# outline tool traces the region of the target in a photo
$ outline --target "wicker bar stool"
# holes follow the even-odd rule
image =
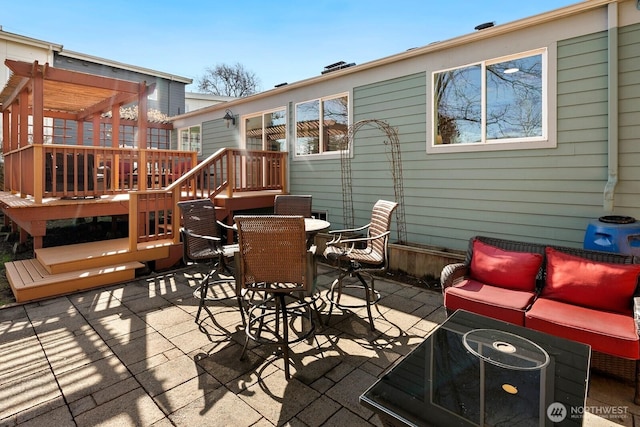
[[[341,270],[338,277],[327,292],[327,298],[330,304],[327,325],[330,319],[334,305],[342,310],[353,308],[366,307],[371,330],[375,330],[371,308],[372,304],[376,306],[381,296],[375,289],[375,281],[373,273],[385,271],[388,266],[388,238],[390,233],[391,217],[398,204],[390,201],[378,200],[372,210],[372,216],[369,224],[355,229],[348,229],[328,231],[335,236],[328,244],[323,255]],[[361,304],[357,303],[351,304],[341,303],[342,291],[348,288],[360,289],[364,291],[365,302]],[[360,282],[345,284],[344,278],[348,276],[355,276]],[[366,237],[348,237],[366,231]],[[366,281],[363,275],[369,276],[370,282]],[[355,245],[365,245],[359,248]]]
[[[312,217],[312,195],[276,195],[274,201],[274,215],[299,215],[308,218]]]
[[[235,275],[231,267],[234,255],[239,250],[237,244],[223,245],[220,235],[220,227],[229,227],[216,220],[215,208],[210,199],[202,199],[177,202],[182,215],[183,225],[180,230],[183,244],[183,259],[185,263],[206,261],[211,262],[212,266],[208,274],[203,278],[193,294],[199,301],[199,306],[195,321],[198,324],[203,307],[213,319],[211,311],[207,308],[206,303],[211,302],[227,300],[235,298],[239,306],[243,325],[245,324],[245,318],[241,295],[234,279],[224,279],[220,277],[220,272],[230,276]]]
[[[319,318],[314,289],[313,261],[314,248],[307,250],[304,220],[302,216],[268,216],[236,216],[235,221],[237,225],[239,245],[239,270],[237,279],[244,290],[248,308],[247,312],[246,339],[241,358],[245,356],[249,341],[253,340],[259,343],[278,343],[282,351],[285,364],[285,378],[290,379],[289,345],[307,339],[315,332],[314,310]],[[300,320],[300,329],[296,329],[297,320]]]

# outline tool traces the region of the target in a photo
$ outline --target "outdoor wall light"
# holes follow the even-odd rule
[[[226,123],[226,127],[229,128],[230,124],[231,124],[235,126],[236,121],[231,110],[227,109],[223,118],[224,119]]]

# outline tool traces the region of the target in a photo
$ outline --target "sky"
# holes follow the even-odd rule
[[[580,2],[576,0],[505,1],[501,0],[390,0],[287,0],[275,1],[189,0],[177,1],[155,0],[110,0],[102,2],[66,0],[0,0],[0,25],[4,31],[63,45],[64,49],[193,79],[194,84],[186,86],[187,91],[197,92],[197,80],[218,64],[240,64],[258,77],[260,90],[268,90],[281,83],[292,83],[320,75],[325,66],[339,61],[360,64],[379,59],[421,46],[474,32],[474,27],[485,22],[504,24]]]

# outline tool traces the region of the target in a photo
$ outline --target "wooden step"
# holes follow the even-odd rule
[[[124,263],[55,274],[51,274],[36,258],[5,263],[6,275],[17,302],[23,302],[41,299],[129,281],[134,279],[136,269],[143,268],[144,264],[136,261]]]
[[[170,246],[174,243],[170,240],[162,240],[137,244],[137,251],[130,251],[128,238],[122,238],[62,246],[36,249],[35,252],[36,258],[50,274],[56,274],[113,265],[135,261],[143,262],[162,259],[169,257]]]

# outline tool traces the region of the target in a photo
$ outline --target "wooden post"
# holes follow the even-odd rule
[[[138,164],[138,188],[143,191],[147,189],[147,177],[149,173],[146,160],[146,149],[148,149],[147,142],[147,122],[148,118],[147,113],[147,91],[146,82],[141,82],[139,86],[138,99],[138,110],[137,125],[138,129],[137,140],[137,147],[140,153]]]
[[[15,101],[11,108],[11,131],[10,133],[11,137],[10,142],[10,150],[12,151],[17,149],[19,145],[19,139],[18,141],[19,131],[19,117],[20,113],[19,109],[19,105],[20,104],[16,105]]]
[[[227,150],[227,197],[229,198],[233,197],[233,192],[235,185],[235,157],[234,150],[230,149],[231,150]]]
[[[129,194],[129,219],[128,223],[129,243],[129,251],[134,254],[137,250],[138,231],[138,224],[139,220],[138,213],[138,203],[139,201],[138,192],[132,190]]]
[[[5,158],[5,183],[8,178],[9,180],[9,189],[13,195],[18,192],[20,187],[19,176],[19,162],[18,153],[13,153],[7,163]],[[14,102],[11,108],[11,122],[10,145],[10,150],[13,151],[17,149],[19,145],[18,134],[19,136],[19,106]]]
[[[26,198],[27,194],[25,181],[33,177],[26,177],[24,172],[28,169],[24,167],[24,150],[18,154],[19,158],[18,163],[13,165],[17,168],[17,186],[16,190],[20,192],[21,198]],[[28,147],[28,120],[20,120],[18,125],[19,129],[18,146],[20,148]],[[29,113],[29,109],[28,100],[29,96],[27,90],[23,90],[19,96],[19,116],[22,118],[28,117]]]
[[[92,140],[92,145],[95,146],[99,146],[100,144],[100,115],[95,113],[92,117],[92,125],[93,129]]]
[[[36,71],[33,77],[32,98],[33,140],[33,167],[32,171],[34,203],[38,204],[42,203],[44,188],[45,163],[44,161],[45,151],[43,146],[44,136],[44,77],[48,64],[45,64],[44,69],[38,68],[37,61],[34,63]],[[22,118],[29,117],[26,113]]]
[[[112,139],[111,147],[115,148],[119,148],[120,120],[120,114],[119,112],[120,108],[120,104],[113,106],[112,111],[112,127],[111,131]]]
[[[6,161],[6,153],[10,152],[11,140],[10,121],[11,113],[10,115],[11,108],[8,108],[2,111],[3,121],[2,127],[3,131],[2,136],[3,134],[2,149]],[[2,185],[3,192],[10,190],[10,186],[7,183],[9,174],[7,172],[7,164],[5,163],[4,177]]]

